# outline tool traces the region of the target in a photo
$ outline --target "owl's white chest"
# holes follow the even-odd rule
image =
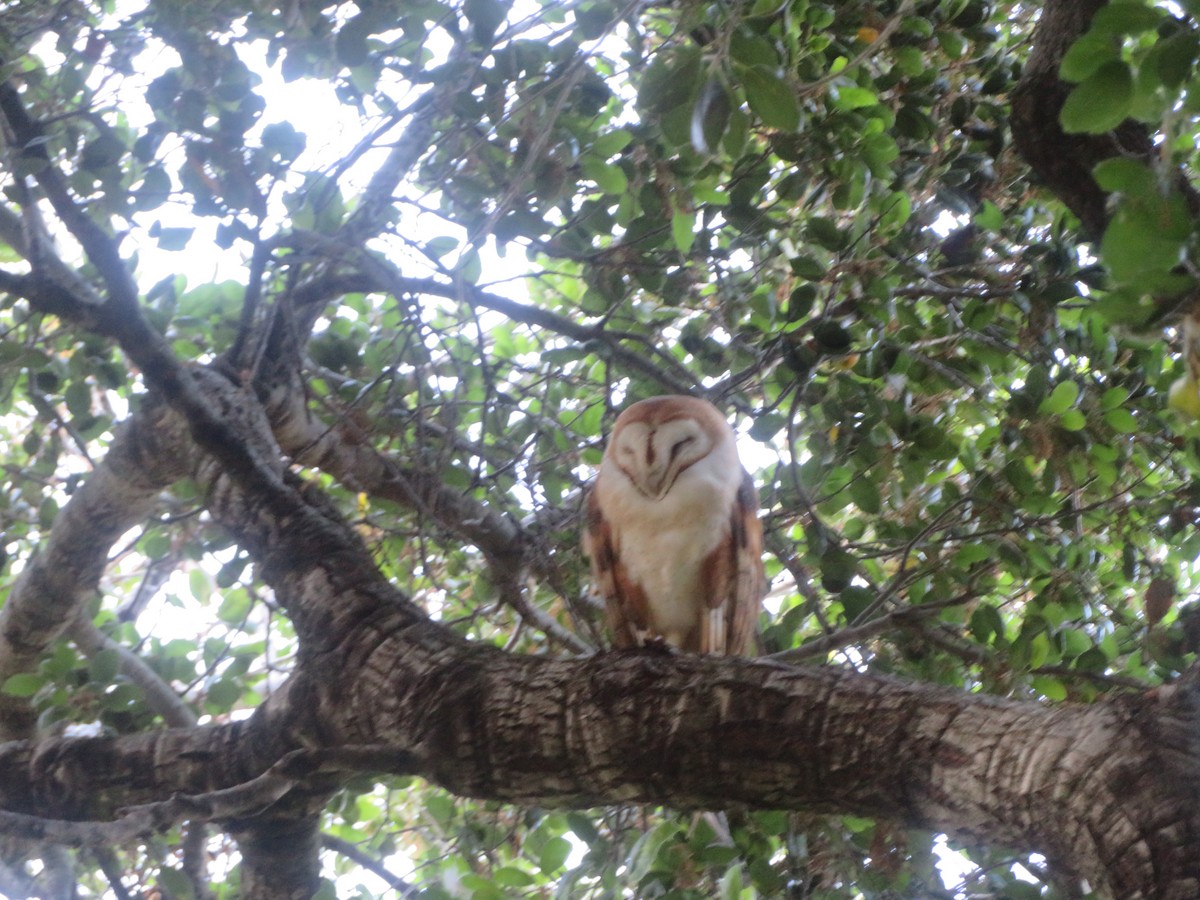
[[[653,621],[653,629],[677,646],[698,626],[700,614],[704,607],[703,561],[719,543],[728,538],[731,512],[737,485],[702,461],[681,474],[667,495],[656,501],[645,497],[624,480],[612,494],[614,539],[622,565],[630,578],[642,586]]]

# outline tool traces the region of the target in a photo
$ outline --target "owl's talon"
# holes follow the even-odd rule
[[[670,656],[678,654],[680,651],[673,647],[661,636],[653,636],[645,639],[642,644],[642,649],[658,655],[665,655]]]

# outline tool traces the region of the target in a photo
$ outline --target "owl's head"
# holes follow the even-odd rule
[[[616,421],[606,454],[629,479],[641,495],[652,500],[662,499],[671,489],[680,475],[718,450],[735,455],[733,430],[716,408],[706,401],[682,395],[670,395],[643,400],[626,408]]]

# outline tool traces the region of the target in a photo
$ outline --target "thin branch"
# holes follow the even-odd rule
[[[895,610],[863,624],[847,627],[830,634],[824,635],[795,648],[773,654],[766,658],[785,662],[796,663],[816,657],[823,657],[834,651],[848,646],[860,644],[894,628],[901,627],[908,629],[918,628],[922,635],[929,636],[929,631],[923,627],[924,620],[943,611],[946,607],[960,604],[974,597],[972,593],[957,596],[946,601]],[[981,648],[971,645],[980,654],[984,653]],[[981,658],[977,655],[973,662],[979,662]]]
[[[0,112],[10,127],[21,153],[41,163],[37,168],[36,179],[56,213],[83,248],[101,275],[110,294],[106,305],[125,309],[136,305],[138,294],[135,282],[119,253],[118,241],[102,229],[75,201],[61,172],[51,162],[44,143],[41,127],[29,116],[16,89],[10,81],[0,82]]]
[[[68,634],[89,658],[105,650],[116,653],[118,658],[118,671],[141,689],[149,706],[171,727],[188,727],[196,724],[198,716],[178,694],[138,655],[101,632],[90,619],[78,616],[69,628]]]
[[[109,848],[94,848],[93,854],[97,864],[107,880],[110,888],[117,900],[134,900],[134,895],[127,890],[123,883],[123,873],[120,861]]]
[[[321,841],[325,848],[346,857],[386,882],[390,888],[404,898],[416,898],[422,893],[419,889],[391,871],[381,862],[350,841],[327,834],[322,834]]]
[[[415,295],[437,296],[500,313],[512,321],[544,329],[584,344],[601,344],[615,362],[654,381],[673,393],[688,394],[697,393],[697,384],[690,384],[654,365],[641,353],[635,352],[621,345],[622,336],[610,331],[602,325],[585,325],[545,309],[523,304],[489,292],[470,283],[406,277],[376,257],[362,257],[371,268],[354,275],[341,275],[330,281],[313,284],[308,287],[304,298],[297,296],[298,305],[308,298],[324,301],[338,292],[388,292],[396,296]],[[321,235],[304,233],[297,235],[297,246],[343,254],[349,251],[343,244]]]

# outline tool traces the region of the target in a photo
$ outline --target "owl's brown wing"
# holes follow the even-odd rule
[[[640,643],[639,636],[647,631],[649,618],[647,602],[641,586],[631,580],[621,562],[610,523],[605,519],[601,498],[601,487],[599,483],[589,493],[585,507],[585,522],[583,534],[583,552],[589,557],[593,590],[603,596],[608,621],[618,648],[634,647]]]
[[[731,655],[753,655],[756,650],[758,612],[767,587],[762,560],[762,527],[758,515],[757,493],[750,474],[745,472],[729,516],[729,534],[706,558],[703,565],[703,582],[706,587],[706,613],[702,615],[698,651]]]

